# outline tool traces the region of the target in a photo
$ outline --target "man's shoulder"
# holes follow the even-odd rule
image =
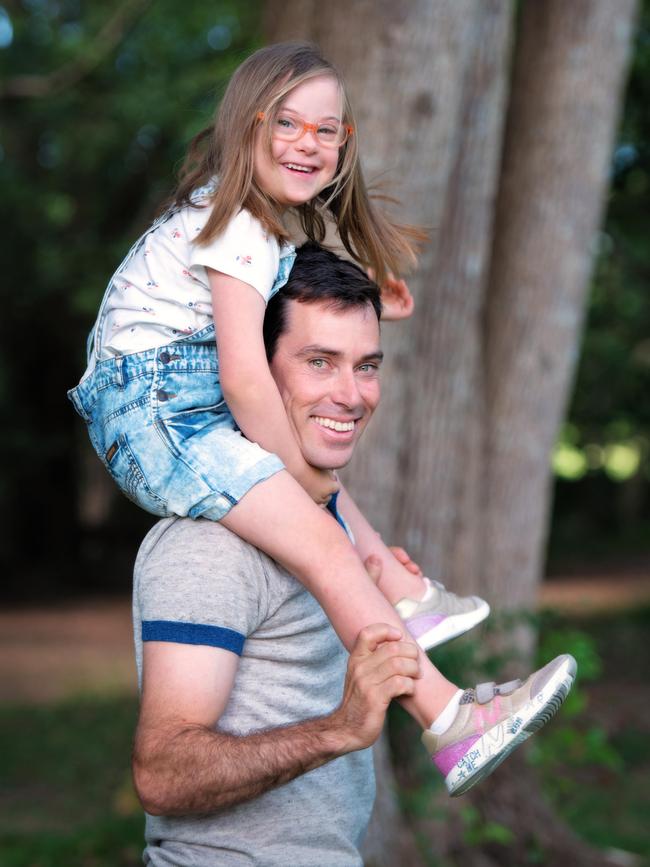
[[[272,587],[272,596],[279,594],[282,598],[295,590],[296,580],[267,555],[217,522],[204,519],[173,517],[160,520],[149,532],[140,546],[134,569],[134,583],[136,587],[156,582],[190,585],[197,591],[204,585],[218,580],[221,585],[243,581],[252,586]]]
[[[168,568],[172,564],[180,565],[192,563],[195,568],[203,563],[214,566],[237,563],[257,568],[263,571],[281,568],[260,551],[217,522],[201,519],[172,517],[159,520],[145,537],[138,552],[135,567],[136,574],[161,562],[166,564]]]
[[[159,521],[144,539],[137,557],[134,572],[134,617],[136,622],[159,621],[213,625],[234,630],[243,637],[249,636],[300,589],[298,583],[260,551],[217,523],[203,519],[171,518]]]

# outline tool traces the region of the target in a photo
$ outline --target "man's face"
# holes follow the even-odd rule
[[[287,310],[287,328],[278,340],[271,370],[280,392],[291,425],[306,461],[319,469],[337,469],[347,464],[358,440],[378,403],[380,391],[378,374],[382,356],[379,346],[379,326],[376,314],[371,306],[335,310],[323,303],[301,303],[292,299]]]

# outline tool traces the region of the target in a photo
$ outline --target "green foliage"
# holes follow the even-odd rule
[[[570,653],[576,659],[578,667],[578,677],[563,706],[559,720],[545,733],[546,737],[532,740],[530,759],[535,764],[556,771],[557,786],[565,786],[565,778],[559,770],[569,765],[576,766],[587,765],[621,769],[621,760],[601,726],[592,726],[585,728],[580,722],[588,703],[583,683],[597,681],[602,673],[602,663],[594,638],[584,631],[555,625],[543,630],[539,643],[538,660],[539,666],[561,653]]]
[[[143,843],[143,814],[132,787],[129,767],[130,751],[137,711],[137,700],[131,697],[102,698],[84,697],[45,707],[4,707],[0,709],[0,753],[3,757],[0,772],[0,795],[3,806],[0,817],[0,860],[4,867],[58,867],[63,864],[73,867],[134,867],[141,862]]]
[[[590,690],[612,688],[613,703],[626,683],[631,693],[646,676],[648,665],[647,627],[650,620],[650,609],[617,616],[576,622],[548,614],[530,619],[530,626],[538,629],[539,639],[536,664],[540,666],[560,653],[570,652],[578,661],[578,679],[555,719],[527,743],[526,755],[541,779],[546,796],[553,801],[556,810],[579,835],[601,849],[614,847],[650,856],[650,845],[646,817],[650,802],[647,780],[650,763],[650,743],[646,733],[624,720],[617,729],[590,706]],[[427,855],[433,830],[449,821],[441,779],[431,772],[431,763],[419,747],[416,727],[401,709],[393,705],[389,712],[389,730],[400,786],[400,802],[406,816],[421,830],[422,850]],[[506,657],[491,658],[485,654],[485,630],[478,640],[468,635],[434,650],[434,661],[444,674],[458,684],[473,683],[473,677],[500,680],[498,670]],[[460,813],[464,843],[477,848],[512,845],[518,829],[488,821],[479,809],[463,804]],[[546,864],[546,855],[540,842],[532,839],[525,842],[527,864]],[[498,630],[518,629],[526,619],[513,617],[496,625]],[[481,785],[489,787],[489,779]]]
[[[579,430],[584,441],[608,442],[641,434],[647,441],[650,437],[650,300],[647,287],[650,270],[650,244],[646,223],[650,212],[650,117],[646,109],[650,101],[650,3],[644,2],[642,11],[619,138],[612,165],[612,187],[604,230],[600,238],[587,331],[570,418]]]
[[[87,573],[86,586],[105,574],[130,576],[112,555],[143,536],[143,521],[119,498],[111,520],[122,525],[116,545],[105,527],[102,539],[87,539],[78,515],[79,441],[84,434],[65,393],[84,372],[86,339],[107,281],[128,249],[174,187],[176,170],[191,137],[209,123],[220,93],[234,68],[258,44],[259,4],[255,2],[185,0],[181,10],[170,0],[112,4],[71,0],[33,0],[4,6],[14,37],[0,49],[0,95],[20,83],[20,76],[44,76],[46,91],[41,97],[3,96],[0,136],[0,186],[2,190],[2,266],[8,297],[0,369],[0,396],[9,416],[0,427],[0,503],[4,524],[0,555],[14,565],[28,548],[31,562],[57,581],[70,581],[70,560]],[[127,7],[135,10],[114,44],[97,39],[116,14]],[[25,516],[33,514],[34,496],[48,518],[35,541]],[[72,81],[57,86],[55,75],[70,68],[81,71]],[[14,580],[18,593],[25,582],[22,567]]]
[[[604,721],[593,722],[588,695],[588,682],[600,682],[607,676],[618,688],[628,683],[631,691],[647,669],[647,633],[648,611],[638,611],[627,615],[586,622],[578,628],[555,621],[548,622],[540,648],[544,658],[562,648],[574,654],[578,662],[578,679],[562,711],[541,737],[532,739],[528,755],[539,771],[546,791],[557,809],[588,841],[601,848],[615,847],[650,857],[650,840],[647,835],[648,790],[647,785],[650,750],[647,734],[637,730],[632,723],[611,731]]]
[[[540,618],[541,630],[538,648],[538,663],[542,664],[562,653],[570,653],[577,661],[580,681],[594,681],[602,674],[602,662],[594,639],[585,631],[571,627],[554,624],[551,616],[547,615],[546,619]]]
[[[650,534],[650,320],[650,235],[647,228],[650,212],[650,92],[650,2],[643,0],[619,137],[611,165],[612,182],[603,229],[595,245],[596,260],[584,339],[573,396],[568,413],[569,425],[564,429],[555,452],[553,464],[558,480],[551,540],[551,560],[559,563],[574,559],[573,553],[579,546],[582,559],[591,555],[596,562],[608,550],[614,556],[647,551]],[[595,536],[599,548],[589,550]],[[611,544],[619,537],[620,545]]]
[[[33,304],[54,296],[64,312],[90,317],[95,311],[105,283],[140,228],[144,226],[173,184],[174,169],[191,137],[208,123],[222,89],[243,54],[253,46],[257,5],[226,0],[208,4],[187,0],[181,16],[171,0],[157,0],[140,14],[106,58],[74,85],[40,98],[6,101],[0,170],[5,206],[13,218],[3,228],[21,280],[20,302],[34,311]],[[20,73],[48,75],[84,55],[113,12],[103,3],[56,2],[30,3],[11,11],[16,35],[12,44],[0,53],[0,78],[8,80]]]
[[[460,811],[464,827],[464,840],[470,846],[479,847],[489,843],[495,843],[506,846],[514,841],[514,834],[509,828],[502,824],[492,821],[486,821],[477,808],[470,805],[465,807]]]
[[[138,867],[142,864],[143,834],[143,821],[141,817],[117,817],[78,827],[73,833],[33,832],[28,835],[11,834],[0,840],[3,867],[89,867]]]

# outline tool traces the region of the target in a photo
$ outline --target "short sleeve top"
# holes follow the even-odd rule
[[[259,292],[266,303],[279,286],[275,278],[285,265],[287,274],[295,252],[292,245],[280,242],[267,233],[259,220],[243,209],[233,217],[223,233],[205,246],[194,241],[210,217],[214,185],[197,190],[192,198],[192,205],[170,211],[151,226],[138,241],[111,280],[100,316],[101,324],[97,330],[99,359],[155,348],[203,329],[213,321],[211,294],[206,268],[210,268],[240,280]]]

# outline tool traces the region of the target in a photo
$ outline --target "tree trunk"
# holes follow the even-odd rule
[[[565,408],[576,362],[594,246],[608,180],[608,170],[634,20],[635,0],[573,0],[546,0],[524,4],[516,55],[486,305],[485,342],[486,398],[485,502],[484,581],[495,598],[516,609],[532,605],[541,572],[549,503],[550,455]]]
[[[473,540],[481,562],[483,585],[501,610],[533,608],[542,570],[550,507],[550,455],[566,405],[577,358],[594,247],[608,180],[608,170],[635,18],[636,0],[611,3],[606,0],[541,0],[524,4],[517,43],[489,278],[486,291],[483,345],[485,375],[481,491],[482,536]],[[544,864],[592,867],[611,862],[578,840],[549,810],[520,756],[514,756],[491,778],[489,787],[479,787],[469,795],[485,822],[493,821],[518,830],[513,844],[464,859],[469,867],[518,867],[532,845],[543,853]],[[525,655],[533,639],[529,630],[520,629],[509,637],[510,645]],[[451,570],[462,563],[466,553],[460,549]]]
[[[327,21],[313,2],[266,2],[269,40],[307,38],[319,42],[326,55],[344,72],[358,119],[364,167],[370,179],[400,181],[392,189],[404,203],[404,219],[432,227],[432,239],[411,286],[419,311],[411,322],[384,327],[382,338],[387,357],[382,378],[382,402],[376,419],[346,476],[362,508],[386,538],[403,542],[421,557],[431,575],[444,556],[443,543],[454,533],[458,479],[467,448],[461,425],[472,395],[467,386],[472,379],[479,344],[481,292],[487,261],[503,121],[512,11],[509,3],[480,0],[448,0],[444,2],[357,2],[353,4],[329,3]],[[400,817],[394,799],[392,774],[381,749],[376,755],[379,796],[363,854],[370,865],[416,865],[415,856],[406,844]]]
[[[382,375],[382,403],[345,480],[370,520],[388,541],[404,544],[426,570],[461,592],[480,591],[500,610],[532,606],[540,577],[550,491],[549,457],[566,402],[576,358],[595,234],[600,216],[634,18],[635,0],[534,0],[521,4],[521,23],[512,75],[512,93],[504,137],[515,5],[509,0],[332,0],[325,9],[311,0],[266,0],[269,40],[304,38],[315,40],[344,74],[358,115],[360,146],[367,175],[391,181],[404,206],[402,218],[431,228],[431,239],[410,282],[417,308],[410,322],[385,325],[382,337],[387,358]],[[497,772],[472,801],[494,821],[507,821],[513,803],[528,805],[514,819],[517,858],[539,830],[539,822],[555,824],[558,840],[584,864],[581,846],[552,818],[518,758],[511,765],[522,773]],[[372,830],[385,848],[398,837],[395,813],[385,806]],[[466,864],[515,864],[504,855],[463,850]],[[387,848],[387,864],[411,863]],[[438,848],[458,852],[458,839]]]
[[[267,3],[271,38],[313,38],[344,72],[359,121],[359,137],[365,170],[371,180],[391,181],[391,190],[403,201],[403,218],[431,228],[431,240],[410,283],[418,309],[410,322],[384,326],[383,340],[387,358],[382,375],[382,404],[346,476],[361,506],[383,536],[407,545],[432,575],[446,566],[458,523],[459,481],[468,456],[465,423],[473,402],[480,344],[482,290],[488,263],[491,221],[496,190],[506,92],[512,5],[501,0],[441,0],[435,3],[412,0],[329,4],[326,22],[313,5],[311,23],[306,13],[310,2]]]

